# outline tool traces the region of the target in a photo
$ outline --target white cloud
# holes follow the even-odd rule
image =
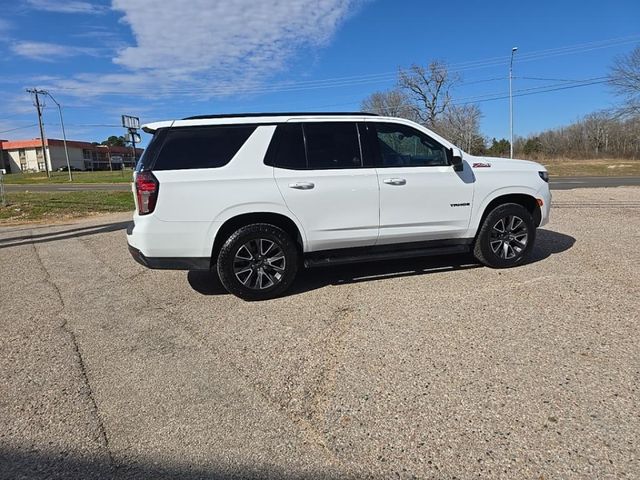
[[[114,62],[135,70],[143,69],[162,70],[172,72],[195,72],[210,71],[224,78],[249,77],[278,70],[283,66],[285,60],[298,48],[321,46],[329,41],[339,26],[358,2],[354,0],[238,0],[223,2],[212,2],[208,0],[192,0],[188,3],[178,0],[165,0],[160,8],[156,9],[150,14],[148,0],[113,0],[113,8],[124,13],[123,21],[131,26],[137,45],[123,49]]]
[[[282,69],[294,53],[303,49],[324,46],[343,22],[363,0],[236,0],[224,2],[212,2],[208,0],[192,0],[187,3],[180,0],[166,0],[150,14],[148,0],[112,0],[112,8],[123,13],[122,21],[130,26],[137,44],[120,50],[113,62],[129,70],[158,81],[162,85],[180,85],[184,88],[213,84],[223,89],[241,84],[245,87],[261,83],[268,76]]]
[[[130,27],[135,40],[134,44],[119,48],[113,62],[122,68],[118,70],[98,74],[82,73],[50,82],[46,87],[86,98],[114,94],[135,95],[148,98],[184,95],[199,99],[240,94],[259,93],[269,78],[286,68],[288,62],[295,56],[326,45],[346,19],[354,13],[365,0],[230,0],[226,1],[196,0],[164,0],[159,8],[150,8],[149,0],[112,0],[112,8],[123,15],[121,21]]]
[[[27,0],[27,4],[32,8],[38,10],[61,13],[78,14],[98,14],[105,13],[108,9],[106,6],[90,2],[71,0]]]
[[[20,56],[34,60],[49,61],[54,61],[58,59],[82,55],[99,56],[99,51],[93,48],[72,46],[45,42],[22,41],[14,43],[11,47],[12,52]]]

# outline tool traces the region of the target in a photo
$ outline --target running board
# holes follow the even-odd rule
[[[308,268],[345,264],[369,262],[385,260],[402,259],[420,257],[470,253],[470,245],[452,245],[450,246],[385,251],[346,255],[341,255],[335,251],[328,254],[323,255],[323,252],[312,253],[304,260],[304,266]]]

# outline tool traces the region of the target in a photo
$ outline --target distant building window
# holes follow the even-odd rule
[[[21,159],[20,165],[21,171],[26,171],[27,169],[27,165],[26,161],[23,160],[25,159]]]
[[[45,170],[45,163],[43,162],[38,162],[38,169],[41,171]]]
[[[91,151],[86,149],[83,149],[83,158],[86,160],[91,160]]]
[[[22,160],[26,158],[26,154],[24,149],[19,149],[19,158]]]

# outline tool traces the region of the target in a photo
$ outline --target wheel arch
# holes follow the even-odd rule
[[[498,206],[509,203],[513,203],[521,205],[529,211],[533,218],[534,224],[537,228],[541,221],[542,212],[534,195],[529,193],[507,193],[499,194],[489,201],[483,209],[481,217],[476,230],[479,231],[489,213]]]
[[[304,250],[305,240],[303,231],[293,219],[288,216],[280,213],[264,211],[262,212],[255,212],[238,214],[225,220],[217,231],[214,238],[211,254],[212,262],[215,262],[219,251],[225,241],[233,232],[246,225],[258,223],[266,223],[274,225],[282,229],[289,234],[296,244],[301,255]]]

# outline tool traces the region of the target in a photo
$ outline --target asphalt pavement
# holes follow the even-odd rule
[[[550,223],[539,230],[531,262],[514,269],[494,270],[478,266],[470,256],[418,259],[303,271],[288,296],[270,301],[249,303],[224,293],[214,276],[206,272],[150,271],[135,263],[127,251],[125,233],[131,214],[114,214],[54,225],[4,226],[0,234],[0,479],[403,478],[458,479],[569,479],[640,478],[639,446],[640,442],[640,187],[556,191]]]
[[[551,177],[550,184],[552,190],[563,190],[581,188],[598,188],[624,186],[640,186],[640,176],[616,177],[589,177],[577,176],[575,177]],[[26,191],[41,192],[64,191],[87,191],[96,190],[119,191],[130,191],[131,187],[129,183],[123,184],[83,184],[65,183],[63,184],[26,184],[20,185],[8,184],[4,186],[9,191]]]
[[[566,190],[580,188],[600,188],[626,186],[640,186],[640,176],[601,177],[576,176],[574,177],[550,177],[550,188],[553,190]]]

